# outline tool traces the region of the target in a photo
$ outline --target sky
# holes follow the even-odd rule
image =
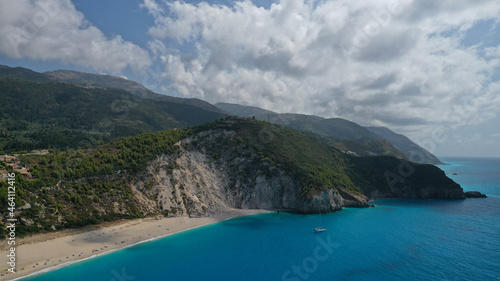
[[[500,157],[500,1],[458,0],[335,0],[329,1],[285,0],[281,1],[245,0],[178,1],[158,0],[0,0],[0,64],[26,67],[40,72],[65,69],[113,75],[136,81],[156,92],[175,96],[200,98],[212,103],[225,102],[256,106],[275,111],[344,118],[366,126],[384,126],[405,135],[438,156],[482,156]]]

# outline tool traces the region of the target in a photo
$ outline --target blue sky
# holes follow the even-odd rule
[[[20,1],[0,0],[0,64],[27,67],[41,72],[59,69],[67,69],[121,76],[138,82],[157,92],[176,96],[201,98],[213,103],[222,101],[257,106],[280,112],[292,112],[344,118],[365,125],[384,126],[408,136],[434,153],[443,156],[500,156],[500,5],[499,1],[445,0],[382,0],[352,1],[346,0],[324,1],[291,0],[285,1],[233,1],[227,0],[199,1],[131,0],[62,0]]]

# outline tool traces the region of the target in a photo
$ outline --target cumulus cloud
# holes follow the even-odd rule
[[[93,68],[99,71],[108,71],[116,74],[129,67],[136,71],[140,71],[151,64],[151,60],[147,51],[119,36],[108,38],[101,31],[86,20],[82,13],[78,12],[70,0],[42,0],[38,1],[24,0],[11,1],[7,0],[0,0],[0,53],[13,58],[21,58],[25,57],[40,60],[59,60],[63,62]]]
[[[232,5],[217,5],[204,2],[192,4],[181,1],[167,2],[148,0],[143,4],[155,18],[155,24],[148,32],[154,39],[155,52],[163,51],[162,77],[171,81],[163,87],[164,92],[200,97],[213,102],[224,101],[259,106],[282,112],[296,112],[349,119],[363,124],[390,126],[404,132],[434,126],[454,126],[478,123],[494,116],[500,105],[497,83],[491,79],[500,62],[498,47],[464,46],[461,42],[467,32],[479,21],[497,18],[500,11],[500,1],[448,0],[444,1],[374,0],[361,2],[348,0],[326,1],[282,0],[262,8],[248,0],[236,2]],[[183,45],[190,44],[195,50],[195,55],[183,53],[182,49],[172,51],[158,43],[171,41]]]

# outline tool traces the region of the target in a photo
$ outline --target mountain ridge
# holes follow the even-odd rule
[[[256,107],[251,107],[234,104],[222,103],[217,103],[216,106],[232,114],[243,117],[254,117],[258,119],[285,126],[298,130],[306,132],[311,132],[320,136],[325,135],[335,139],[330,142],[338,148],[348,151],[352,150],[358,154],[363,154],[368,155],[374,152],[366,148],[375,145],[382,155],[389,155],[396,156],[408,159],[412,158],[415,162],[427,164],[443,164],[438,158],[403,135],[397,134],[384,127],[384,130],[377,130],[372,127],[364,127],[351,121],[340,118],[324,118],[316,116],[302,114],[284,113],[278,113]],[[386,140],[390,145],[385,144],[379,140]],[[416,154],[419,158],[415,157]]]
[[[387,128],[383,127],[378,127],[368,126],[367,129],[377,134],[391,142],[394,146],[404,153],[407,158],[414,162],[424,162],[430,164],[444,164],[434,155],[425,149],[421,147],[402,134],[398,134]],[[429,161],[420,161],[418,160],[429,159]]]
[[[226,114],[234,114],[240,116],[254,116],[258,119],[286,126],[315,135],[334,146],[345,151],[363,156],[374,155],[391,155],[400,158],[410,159],[411,156],[416,162],[434,164],[442,164],[439,159],[404,136],[388,131],[382,131],[372,128],[366,128],[347,120],[339,118],[331,118],[327,119],[317,116],[301,114],[280,114],[256,107],[241,106],[236,104],[220,103],[216,105],[197,99],[187,99],[162,95],[153,92],[136,82],[122,78],[107,75],[95,74],[66,70],[59,70],[40,73],[21,67],[12,68],[4,65],[0,69],[0,80],[11,79],[22,79],[35,82],[52,84],[65,83],[81,87],[86,91],[99,90],[111,92],[107,89],[120,89],[133,95],[124,99],[142,100],[147,103],[147,100],[191,106],[222,116]],[[149,129],[147,130],[169,129],[158,125],[153,127],[158,129]],[[159,124],[157,120],[148,119],[152,122]],[[206,122],[215,120],[212,118],[207,118]]]
[[[63,150],[71,148],[88,147],[98,145],[101,141],[106,142],[122,137],[132,136],[145,132],[151,132],[198,125],[226,116],[225,114],[205,110],[196,106],[165,101],[157,101],[138,97],[124,90],[108,88],[86,88],[56,81],[42,82],[9,78],[0,79],[0,102],[2,106],[0,110],[0,150],[7,152],[40,149],[54,149]]]
[[[225,113],[215,106],[205,101],[194,98],[182,98],[159,94],[152,91],[137,82],[119,77],[102,74],[94,74],[70,70],[62,70],[48,71],[43,73],[37,72],[27,68],[21,67],[12,67],[4,65],[0,65],[0,79],[13,78],[39,82],[63,82],[87,88],[91,87],[112,88],[121,89],[129,92],[138,97],[160,101],[164,101],[190,105],[198,107],[202,109],[219,113]]]
[[[87,87],[92,87],[115,88],[127,91],[139,97],[149,99],[160,101],[164,101],[190,105],[214,112],[223,113],[219,108],[205,101],[194,98],[182,98],[159,94],[148,89],[139,83],[134,81],[119,77],[101,74],[94,74],[69,70],[58,70],[52,71],[43,73],[59,81],[66,82]]]

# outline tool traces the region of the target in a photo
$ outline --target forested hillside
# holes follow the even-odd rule
[[[285,113],[278,113],[251,106],[244,106],[236,104],[224,103],[216,103],[218,107],[232,114],[242,117],[253,117],[276,124],[286,126],[301,131],[311,133],[341,150],[363,156],[394,156],[398,158],[411,159],[416,162],[427,164],[442,164],[442,162],[429,152],[402,135],[397,134],[386,128],[382,127],[364,127],[351,121],[340,118],[324,118],[312,115]]]
[[[323,142],[292,129],[250,119],[232,118],[187,129],[142,134],[88,149],[67,151],[46,155],[20,155],[21,162],[33,173],[33,179],[26,179],[16,172],[16,199],[21,223],[17,235],[35,232],[80,226],[119,219],[157,215],[172,215],[172,208],[166,208],[164,194],[177,194],[169,200],[178,205],[186,206],[184,213],[177,211],[173,215],[187,215],[205,205],[205,196],[221,196],[213,193],[216,187],[225,193],[216,201],[234,207],[242,200],[251,200],[253,196],[279,196],[273,208],[291,207],[303,212],[313,212],[320,207],[325,210],[339,210],[354,196],[360,205],[367,205],[364,198],[383,197],[439,198],[463,198],[463,190],[435,166],[410,163],[411,171],[405,166],[405,174],[401,175],[401,161],[393,157],[354,157],[347,155]],[[200,165],[208,165],[210,171],[223,173],[215,177],[229,177],[225,185],[212,187],[202,180],[191,181],[191,177],[198,179],[200,175],[189,172],[190,177],[180,176],[187,169],[177,160],[187,155],[196,156],[187,162],[198,161]],[[7,182],[0,181],[0,210],[7,210]],[[281,190],[292,185],[296,188],[295,196],[281,199]],[[239,185],[229,179],[235,176],[249,184]],[[264,184],[266,190],[255,193],[255,188]],[[170,177],[170,183],[162,181],[165,176]],[[207,208],[200,214],[207,214],[211,208]],[[236,164],[226,165],[227,160],[232,161]],[[335,202],[324,194],[337,198]],[[240,169],[236,163],[245,163]],[[11,173],[13,168],[3,167]],[[157,162],[156,166],[151,164],[153,160]]]
[[[52,82],[37,82],[18,79],[8,78],[0,80],[0,149],[7,153],[17,151],[37,149],[57,149],[62,150],[72,148],[89,147],[121,137],[132,136],[145,132],[152,132],[177,128],[184,128],[212,121],[226,115],[190,105],[139,98],[124,90],[108,88],[85,88],[66,83]]]

